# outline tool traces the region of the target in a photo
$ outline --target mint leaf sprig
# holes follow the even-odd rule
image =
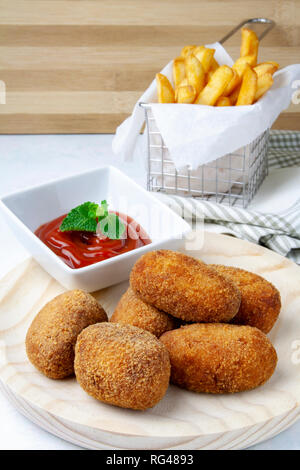
[[[111,239],[119,239],[125,231],[125,225],[116,214],[108,212],[108,205],[106,200],[102,200],[100,205],[92,202],[86,202],[72,209],[63,220],[59,228],[61,232],[72,231],[78,231],[97,232],[97,227],[99,223],[98,229],[100,229],[101,233]]]

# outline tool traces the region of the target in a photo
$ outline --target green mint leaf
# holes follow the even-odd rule
[[[107,236],[110,239],[120,239],[123,234],[125,231],[125,225],[117,215],[112,213],[109,213],[106,217],[101,219],[99,222],[99,227],[102,234]]]
[[[96,232],[97,226],[96,212],[99,206],[95,203],[90,202],[86,202],[71,210],[67,215],[63,221],[60,227],[60,231],[81,231]]]
[[[95,219],[97,216],[98,204],[94,203],[88,203],[89,205],[87,213],[88,218]],[[82,207],[84,205],[83,203]],[[80,207],[82,206],[77,206]],[[85,204],[87,204],[86,202]]]
[[[105,217],[108,215],[108,205],[106,200],[102,200],[104,201],[101,201],[101,206],[98,206],[96,212],[96,216],[100,218]]]
[[[79,231],[96,232],[98,224],[99,223],[101,233],[111,239],[119,239],[125,231],[125,225],[116,214],[108,212],[108,205],[106,200],[102,200],[101,205],[91,202],[86,202],[76,207],[69,212],[62,222],[59,230],[63,232],[68,231]]]

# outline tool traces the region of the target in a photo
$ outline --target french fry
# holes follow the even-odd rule
[[[196,97],[196,92],[195,88],[191,85],[186,85],[188,86],[180,86],[177,90],[177,102],[180,103],[190,104],[193,103]]]
[[[179,86],[186,86],[190,83],[188,83],[188,79],[186,78],[184,78],[180,84]]]
[[[183,47],[181,51],[181,55],[184,59],[185,58],[192,53],[193,53],[193,50],[198,46],[194,45],[188,45],[184,47]]]
[[[241,79],[239,75],[235,69],[232,69],[233,73],[233,76],[231,80],[228,84],[223,94],[226,97],[230,95],[233,91],[239,84],[241,81]]]
[[[185,66],[187,81],[188,79],[188,84],[193,86],[195,88],[197,95],[198,95],[200,91],[204,88],[205,84],[205,74],[204,69],[200,61],[192,54],[188,56],[187,56],[185,60]]]
[[[205,87],[200,93],[198,97],[195,102],[197,104],[209,105],[213,106],[221,95],[222,95],[226,87],[232,78],[233,76],[233,72],[231,68],[225,65],[218,68],[214,73],[208,83]]]
[[[279,68],[279,64],[275,61],[266,61],[266,63],[274,65],[276,68],[277,66],[277,70]]]
[[[255,103],[261,96],[263,96],[268,89],[272,86],[273,82],[273,78],[271,74],[272,73],[265,73],[265,74],[258,77],[257,82],[257,88],[254,99]]]
[[[246,69],[247,64],[251,66],[254,66],[255,64],[255,57],[251,55],[248,55],[246,56],[238,58],[232,67],[238,74],[241,79]]]
[[[252,65],[256,65],[257,61],[259,42],[258,38],[255,32],[247,28],[243,28],[241,32],[242,36],[241,43],[240,56],[243,57],[250,55],[254,57],[255,61],[256,62]]]
[[[209,71],[215,51],[215,49],[213,49],[207,48],[203,46],[199,46],[193,50],[193,53],[201,63],[206,74]]]
[[[210,70],[212,71],[216,71],[219,66],[219,65],[215,58],[213,56],[211,63]]]
[[[184,87],[189,85],[187,78],[184,78],[178,87],[175,88],[175,102],[177,102],[177,96],[179,87]]]
[[[175,88],[176,89],[184,79],[185,77],[185,60],[183,57],[179,57],[173,60],[173,77]]]
[[[255,71],[251,69],[251,68],[248,64],[247,67],[244,73],[241,87],[236,104],[236,106],[246,105],[250,105],[254,102],[255,96],[257,89],[257,76]]]
[[[239,94],[241,86],[241,82],[237,87],[231,94],[232,95],[229,95],[230,100],[233,106],[236,105],[236,104]]]
[[[205,78],[205,84],[207,84],[211,78],[214,72],[215,72],[214,70],[210,70],[206,73]]]
[[[174,103],[175,101],[175,97],[173,88],[167,77],[160,73],[156,73],[156,78],[158,97],[158,102],[161,103]]]
[[[232,106],[232,105],[231,101],[229,97],[221,96],[217,101],[215,105],[218,106]]]
[[[279,67],[279,64],[274,62],[265,62],[259,64],[254,67],[255,73],[256,71],[258,78],[266,73],[270,73],[271,75],[276,72]]]

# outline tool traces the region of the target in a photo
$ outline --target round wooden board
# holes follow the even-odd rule
[[[280,317],[269,336],[276,348],[279,358],[277,369],[269,382],[260,388],[239,394],[218,396],[192,393],[171,385],[163,400],[154,408],[144,412],[121,409],[101,403],[88,396],[79,386],[74,378],[58,381],[48,379],[38,372],[27,360],[24,344],[26,332],[33,318],[44,304],[65,289],[52,278],[32,259],[27,260],[15,268],[0,281],[0,371],[1,387],[18,409],[30,419],[48,431],[82,447],[93,449],[234,449],[245,448],[278,434],[297,420],[300,410],[300,268],[288,260],[266,249],[232,237],[205,232],[203,248],[195,250],[196,244],[190,243],[186,252],[207,262],[238,266],[262,275],[273,283],[281,292],[283,308]],[[127,282],[94,293],[110,316],[127,286]]]

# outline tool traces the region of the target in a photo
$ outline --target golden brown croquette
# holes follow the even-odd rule
[[[167,314],[144,302],[137,296],[133,290],[129,287],[128,289],[121,298],[110,320],[112,322],[116,323],[129,324],[148,331],[158,337],[159,337],[165,332],[179,327],[179,321]]]
[[[201,261],[177,252],[166,250],[158,250],[146,254],[137,261],[132,270],[130,277],[130,283],[133,290],[147,303],[173,316],[188,322],[229,322],[239,310],[241,295],[235,284],[229,279],[221,275]]]
[[[170,374],[170,363],[167,349],[155,336],[148,332],[130,325],[122,325],[118,323],[101,323],[87,327],[78,337],[75,350],[75,372],[78,383],[91,396],[103,402],[120,407],[141,410],[153,407],[163,398],[168,387]]]
[[[240,392],[252,389],[263,384],[273,375],[277,362],[277,353],[266,335],[256,328],[251,327],[226,324],[192,324],[164,333],[160,339],[167,348],[169,352],[171,364],[171,381],[178,386],[197,392],[211,393],[215,394]]]
[[[30,361],[37,369],[48,377],[54,379],[60,379],[74,374],[74,348],[78,334],[85,328],[91,324],[100,322],[107,321],[107,316],[105,312],[98,302],[89,294],[81,290],[73,290],[57,296],[44,306],[34,319],[27,333],[26,340],[26,349],[27,355]]]
[[[269,282],[262,277],[258,275],[239,268],[231,267],[220,265],[211,265],[220,275],[228,276],[237,286],[241,293],[241,304],[237,315],[233,318],[232,323],[242,325],[247,325],[256,327],[265,333],[268,333],[274,325],[279,315],[281,307],[281,300],[279,291]]]

